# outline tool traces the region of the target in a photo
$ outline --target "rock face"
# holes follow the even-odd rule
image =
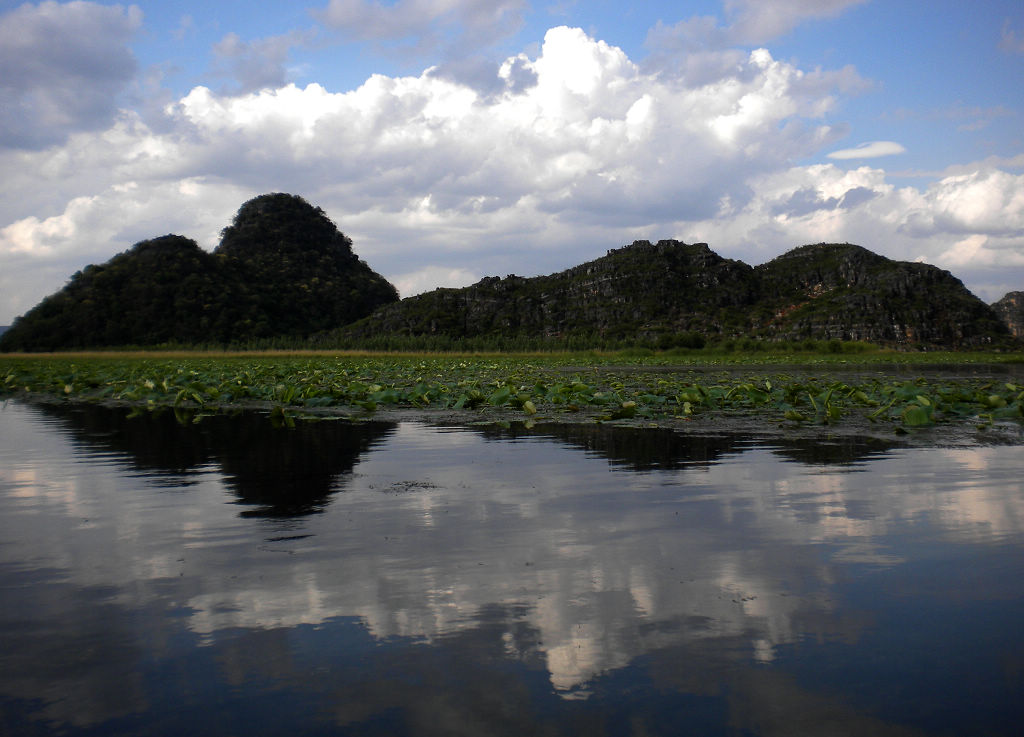
[[[755,269],[761,277],[763,305],[771,307],[772,313],[760,328],[761,334],[777,333],[787,338],[859,340],[891,345],[930,345],[946,347],[982,346],[1006,337],[1007,333],[991,309],[966,289],[961,282],[948,272],[927,264],[893,261],[858,246],[847,244],[816,244],[795,249]]]
[[[1015,291],[1007,294],[997,302],[993,303],[992,307],[1014,336],[1019,339],[1024,339],[1024,291]]]
[[[679,333],[728,320],[730,308],[750,302],[753,276],[747,265],[720,257],[703,244],[690,245],[666,241],[655,244],[640,240],[629,247],[609,251],[607,256],[553,275],[530,278],[514,276],[488,277],[464,289],[439,289],[384,308],[352,329],[353,335],[381,332],[415,335],[444,334],[458,339],[493,334],[549,337],[553,338],[598,336],[625,337],[671,326]]]
[[[226,344],[283,337],[302,339],[315,332],[335,328],[370,314],[374,309],[399,299],[395,288],[353,254],[350,242],[320,210],[294,195],[270,194],[245,202],[212,255],[181,235],[169,235],[141,242],[102,265],[91,265],[72,276],[68,284],[18,319],[0,338],[0,349],[35,351],[108,346],[142,346],[166,344]]]
[[[702,344],[705,339],[755,337],[771,340],[835,339],[951,348],[988,345],[1009,339],[1009,333],[993,312],[948,272],[924,264],[896,262],[849,243],[803,246],[757,268],[719,256],[706,245],[664,240],[654,244],[643,240],[609,252],[604,257],[547,277],[490,277],[464,289],[440,289],[392,304],[340,332],[341,339],[357,340],[371,336],[447,336],[458,339],[494,336],[543,338],[553,343],[628,341],[659,346]]]

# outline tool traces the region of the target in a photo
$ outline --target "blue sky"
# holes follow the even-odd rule
[[[549,273],[593,258],[637,238],[707,241],[721,255],[759,264],[808,241],[850,241],[899,260],[923,260],[950,270],[987,302],[1024,287],[1024,10],[1018,2],[908,2],[897,0],[741,0],[633,3],[507,0],[319,0],[310,4],[226,2],[0,3],[0,324],[7,324],[88,263],[99,263],[143,239],[176,231],[210,248],[243,201],[267,191],[291,191],[324,208],[367,262],[409,294],[440,286],[461,286],[486,275]]]

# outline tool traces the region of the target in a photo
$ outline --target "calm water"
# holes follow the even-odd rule
[[[212,417],[184,426],[171,414],[128,418],[125,410],[8,404],[0,413],[0,734],[666,735],[1020,735],[1024,711],[1024,448],[911,449],[849,440],[811,444],[580,426],[534,429],[440,428],[416,424],[320,422],[279,430],[264,416]]]

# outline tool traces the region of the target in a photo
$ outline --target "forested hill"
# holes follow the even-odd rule
[[[487,338],[513,345],[517,337],[578,346],[612,344],[625,340],[658,347],[701,345],[707,340],[749,337],[771,340],[858,340],[890,345],[948,347],[993,346],[1012,340],[1007,329],[994,312],[948,272],[926,264],[893,261],[852,244],[819,244],[800,247],[756,268],[720,256],[705,245],[666,240],[653,244],[644,240],[608,252],[606,256],[549,276],[488,278],[463,289],[439,289],[378,309],[374,314],[327,339],[344,345],[428,337],[466,342]]]
[[[292,194],[265,194],[243,204],[213,253],[204,252],[193,240],[174,234],[143,241],[101,265],[91,265],[73,275],[67,285],[22,316],[0,338],[0,349],[32,351],[109,346],[243,344],[248,341],[286,337],[297,340],[356,320],[399,298],[393,286],[354,255],[351,241],[341,233],[321,209]]]
[[[607,346],[695,347],[715,339],[752,338],[772,341],[857,340],[887,345],[952,348],[993,347],[1014,342],[1006,323],[1019,319],[1021,299],[1010,295],[997,305],[1001,314],[975,297],[951,273],[926,264],[893,261],[853,244],[805,245],[757,267],[721,257],[705,244],[637,241],[590,262],[548,276],[488,278],[463,289],[440,289],[399,301],[396,289],[355,255],[351,242],[322,211],[294,194],[265,194],[243,204],[211,254],[183,235],[167,235],[143,241],[101,265],[91,265],[72,276],[68,284],[20,318],[0,338],[0,349],[35,351],[113,346],[198,345],[275,345],[372,348],[587,348]]]

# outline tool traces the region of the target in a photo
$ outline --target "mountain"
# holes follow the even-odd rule
[[[238,277],[241,300],[247,310],[242,324],[243,330],[258,337],[287,336],[305,336],[347,324],[367,315],[379,306],[398,300],[397,289],[353,254],[351,240],[342,234],[321,209],[294,195],[277,193],[259,196],[242,205],[230,226],[224,229],[215,254],[224,258],[226,267]]]
[[[18,319],[0,338],[0,349],[35,351],[110,346],[177,344],[237,344],[252,340],[284,337],[300,339],[363,317],[382,305],[398,299],[397,290],[353,254],[350,242],[319,208],[292,194],[267,194],[244,203],[213,253],[206,252],[192,240],[176,234],[143,241],[101,265],[91,265],[73,275],[67,285]]]
[[[756,268],[718,255],[706,245],[663,240],[653,244],[646,240],[608,251],[606,256],[552,275],[533,277],[489,277],[463,289],[440,289],[388,305],[331,336],[339,343],[408,338],[493,339],[505,344],[542,339],[553,345],[592,345],[628,342],[657,346],[702,345],[705,340],[751,337],[773,340],[860,340],[892,345],[954,348],[998,344],[1011,338],[993,310],[975,297],[951,274],[931,265],[893,261],[852,244],[819,244],[800,247]]]
[[[1020,291],[1008,292],[1001,300],[992,304],[992,307],[1016,338],[1024,339],[1024,292]]]
[[[709,340],[752,338],[772,341],[861,340],[885,345],[948,348],[995,346],[1014,341],[1007,323],[1020,335],[1021,293],[1008,294],[995,310],[975,297],[951,273],[927,264],[894,261],[852,244],[807,244],[756,267],[718,255],[703,243],[637,241],[591,261],[551,275],[488,277],[463,289],[440,289],[399,301],[394,287],[355,256],[351,242],[319,208],[292,194],[261,195],[243,204],[212,254],[178,234],[143,241],[101,265],[87,267],[20,319],[0,338],[1,350],[43,350],[108,346],[179,344],[242,344],[257,340],[282,340],[336,347],[530,347],[577,348],[630,345],[699,347]]]
[[[3,350],[49,350],[110,345],[155,344],[172,341],[199,342],[208,334],[220,334],[226,327],[218,324],[230,303],[223,287],[225,281],[220,260],[203,250],[192,240],[176,235],[168,235],[139,243],[101,265],[91,265],[73,275],[67,285],[18,319],[0,339]]]
[[[1007,339],[1009,333],[999,317],[949,272],[924,263],[893,261],[859,246],[848,244],[818,244],[800,247],[756,268],[762,287],[761,303],[769,307],[772,313],[759,332],[788,338],[803,337],[866,341],[884,344],[955,347],[980,346]]]

